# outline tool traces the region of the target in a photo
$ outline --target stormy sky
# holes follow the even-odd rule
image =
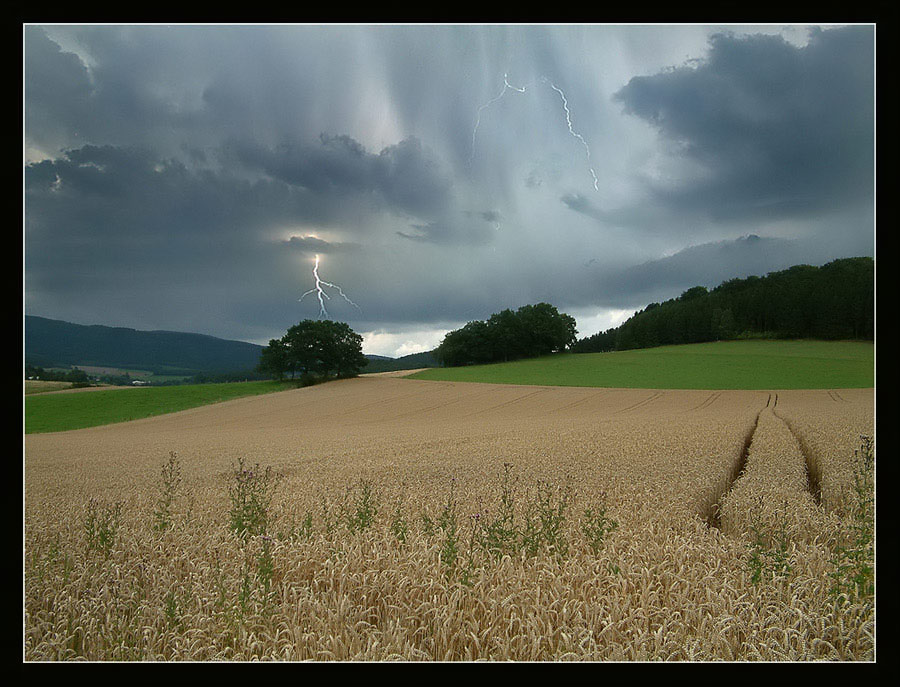
[[[504,309],[545,301],[576,317],[580,337],[614,326],[635,310],[699,284],[711,287],[729,278],[874,253],[874,26],[550,25],[133,25],[23,25],[23,90],[24,309],[26,313],[79,323],[194,332],[264,344],[301,320],[321,316],[315,289],[315,256],[329,318],[346,322],[364,337],[364,353],[396,356],[433,348],[447,331]]]

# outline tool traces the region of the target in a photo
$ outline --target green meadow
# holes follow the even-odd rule
[[[590,354],[560,354],[506,363],[450,368],[434,368],[413,374],[412,378],[431,380],[536,385],[670,389],[779,389],[866,388],[874,386],[874,344],[870,342],[797,340],[752,340],[704,343]]]
[[[294,382],[255,381],[251,382],[112,389],[61,394],[43,394],[26,396],[24,400],[25,434],[62,431],[120,422],[169,413],[209,404],[250,396],[297,388]]]
[[[507,363],[453,368],[432,368],[413,374],[411,379],[532,385],[672,389],[774,389],[863,388],[874,387],[874,345],[868,342],[784,341],[753,340],[706,343],[592,354],[561,354]],[[296,388],[295,382],[256,381],[252,382],[113,389],[66,394],[33,394],[24,397],[25,433],[57,432],[138,419],[238,398]]]

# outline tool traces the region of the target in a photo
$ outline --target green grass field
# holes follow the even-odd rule
[[[874,387],[874,344],[867,342],[839,342],[800,340],[755,340],[706,343],[594,354],[562,354],[507,363],[453,368],[434,368],[413,374],[412,378],[431,380],[537,385],[672,389],[774,389],[865,388]]]
[[[755,340],[708,343],[594,354],[563,354],[508,363],[454,368],[432,368],[410,376],[417,379],[533,385],[673,389],[774,389],[865,388],[874,387],[874,344],[864,342],[786,341],[765,341]],[[37,433],[63,431],[120,422],[168,413],[227,400],[295,388],[292,382],[257,381],[253,382],[118,389],[66,394],[28,394],[24,400],[25,433]]]
[[[25,434],[62,431],[120,422],[163,414],[247,396],[263,394],[295,388],[295,384],[291,382],[258,381],[237,383],[186,385],[180,386],[114,389],[65,394],[43,394],[26,396],[24,400]]]

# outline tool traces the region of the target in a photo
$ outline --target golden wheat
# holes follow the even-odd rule
[[[874,423],[874,405],[871,390],[857,389],[824,391],[788,391],[779,393],[779,401],[774,409],[775,413],[785,421],[796,435],[810,463],[810,473],[818,484],[822,504],[827,510],[843,514],[846,509],[846,499],[852,488],[852,465],[849,459],[859,445],[859,434],[870,434]]]
[[[872,432],[871,393],[838,392],[845,402],[819,392],[780,392],[773,410],[769,393],[584,389],[456,384],[367,377],[232,402],[119,425],[25,438],[25,660],[355,660],[359,661],[552,660],[872,660],[874,656],[874,599],[866,597],[838,603],[829,592],[833,540],[844,521],[829,505],[847,485],[853,441]],[[229,529],[229,493],[238,459],[278,472],[266,534],[241,537]],[[542,496],[565,508],[554,545],[493,551],[478,544],[485,524],[501,516],[504,498],[514,505],[515,525],[523,528]],[[749,524],[771,531],[786,520],[790,573],[754,581],[749,563]],[[183,473],[167,529],[153,528],[160,495],[160,470],[173,450]],[[121,503],[120,520],[108,547],[87,545],[86,512]],[[587,509],[602,509],[617,526],[594,548],[583,531]],[[368,528],[348,526],[365,484],[372,488],[374,521]],[[817,460],[824,508],[809,491],[806,461]]]

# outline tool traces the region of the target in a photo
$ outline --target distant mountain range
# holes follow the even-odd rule
[[[146,370],[159,375],[188,375],[248,371],[256,368],[263,346],[242,341],[228,340],[201,334],[167,331],[142,331],[129,328],[78,324],[35,316],[25,315],[25,363],[43,368],[79,366]],[[367,355],[370,362],[362,372],[377,372],[433,366],[437,364],[429,352],[395,358]]]
[[[25,315],[25,363],[43,367],[88,366],[148,370],[155,374],[188,375],[204,373],[241,371],[256,368],[263,347],[252,343],[222,339],[206,335],[168,331],[142,331],[128,328],[97,325],[82,325],[40,317]]]

